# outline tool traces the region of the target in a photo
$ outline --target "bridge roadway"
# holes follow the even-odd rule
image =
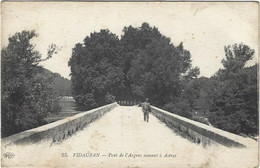
[[[9,146],[5,151],[13,152],[16,156],[12,159],[1,160],[3,165],[16,166],[27,166],[68,167],[76,166],[83,167],[138,167],[180,167],[242,167],[244,168],[257,166],[258,146],[245,149],[237,148],[229,148],[219,145],[212,145],[205,148],[198,144],[193,143],[177,134],[170,129],[151,114],[149,123],[144,122],[142,113],[140,107],[132,106],[119,106],[114,109],[72,136],[57,144],[51,144],[48,142],[42,142],[37,144],[21,146]],[[61,157],[66,155],[69,157]],[[119,156],[122,152],[122,157]]]

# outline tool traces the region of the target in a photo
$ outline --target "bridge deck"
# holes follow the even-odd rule
[[[17,166],[44,166],[57,167],[61,166],[101,167],[149,167],[183,167],[233,167],[253,167],[257,165],[257,147],[244,149],[229,148],[221,146],[211,146],[204,148],[200,145],[192,143],[175,133],[163,123],[150,114],[150,123],[144,122],[142,113],[140,107],[127,107],[119,106],[82,130],[60,143],[51,145],[47,142],[42,142],[38,144],[34,144],[29,146],[13,146],[3,150],[15,153],[15,157],[9,160],[5,159],[2,165]],[[87,154],[99,155],[99,157],[79,157]],[[67,153],[68,157],[62,157],[62,153]],[[171,157],[164,157],[166,154],[171,155]],[[113,154],[113,157],[109,157],[109,153]],[[124,157],[119,157],[121,152]],[[162,157],[159,157],[161,153]]]

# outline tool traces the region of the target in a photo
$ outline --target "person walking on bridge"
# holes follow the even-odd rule
[[[142,105],[142,110],[144,114],[144,121],[149,122],[149,112],[151,112],[151,109],[150,104],[148,100],[148,98],[146,98],[146,100]]]

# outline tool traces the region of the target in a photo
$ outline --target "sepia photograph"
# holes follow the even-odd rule
[[[151,2],[94,2],[51,1],[33,2],[3,1],[1,5],[1,167],[77,167],[100,168],[259,168],[259,12],[259,2]]]

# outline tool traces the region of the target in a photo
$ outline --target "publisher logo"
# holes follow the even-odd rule
[[[10,152],[7,152],[3,154],[3,157],[6,158],[11,159],[15,157],[15,154]]]

